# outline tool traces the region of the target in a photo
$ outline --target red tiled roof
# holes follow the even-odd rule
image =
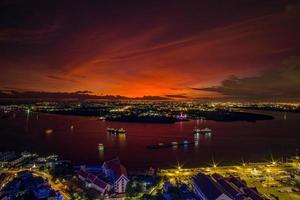
[[[121,165],[120,160],[117,158],[110,160],[105,162],[105,165],[109,168],[111,167],[109,166]]]
[[[128,177],[127,171],[125,167],[121,164],[119,159],[117,158],[112,160],[111,160],[104,163],[104,164],[107,168],[112,170],[114,172],[115,178],[116,180],[120,178],[123,174],[126,177]]]
[[[84,170],[80,170],[78,173],[78,175],[83,176],[81,177],[87,178],[89,174],[85,171]]]
[[[94,184],[103,189],[107,186],[107,183],[106,183],[100,179],[98,178],[96,178],[93,182]]]
[[[127,177],[128,177],[127,171],[125,167],[123,165],[119,166],[121,167],[121,174],[122,174]]]
[[[99,177],[105,177],[105,173],[97,173],[96,176]]]
[[[95,180],[96,176],[92,174],[88,174],[88,180],[90,180],[92,182]]]

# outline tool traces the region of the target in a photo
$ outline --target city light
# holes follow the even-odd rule
[[[279,0],[217,1],[207,0],[183,1],[179,0],[167,1],[75,1],[0,0],[0,173],[0,199],[111,200],[194,200],[198,199],[227,200],[281,200],[300,199],[300,0]]]

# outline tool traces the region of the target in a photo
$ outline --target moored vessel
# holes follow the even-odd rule
[[[125,134],[126,132],[127,131],[123,128],[107,128],[107,133],[114,134]]]
[[[103,143],[99,143],[98,145],[98,149],[99,151],[103,151],[104,149],[104,144]]]
[[[50,134],[53,133],[53,129],[46,129],[45,132],[46,134]]]
[[[212,130],[206,127],[207,128],[201,129],[195,127],[193,130],[193,133],[196,134],[211,134]]]

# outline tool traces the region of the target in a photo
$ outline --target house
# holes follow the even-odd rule
[[[180,185],[179,189],[181,192],[182,198],[185,200],[196,200],[196,199],[193,194],[190,190],[188,186],[185,184],[181,184],[183,185]]]
[[[173,200],[172,196],[168,193],[164,193],[163,196],[164,200]]]
[[[33,191],[36,198],[39,199],[48,198],[50,196],[51,188],[47,186],[40,186],[42,187],[35,188]]]
[[[126,168],[123,166],[118,158],[115,158],[115,159],[108,161],[104,162],[102,166],[103,170],[106,175],[112,179],[114,192],[119,193],[125,193],[127,184],[128,184],[129,180]]]
[[[168,181],[167,181],[163,184],[163,188],[165,192],[168,192],[171,187],[172,189],[173,185]]]
[[[41,177],[35,176],[30,172],[28,171],[23,171],[18,173],[16,177],[3,188],[2,189],[2,195],[0,199],[29,199],[27,195],[29,194],[33,194],[34,195],[34,199],[54,199],[58,200],[62,199],[62,197],[60,193],[56,191],[53,190],[48,183],[48,182]]]
[[[78,178],[83,181],[85,182],[85,186],[91,188],[93,188],[101,193],[102,195],[111,190],[111,185],[100,179],[102,178],[95,175],[90,172],[86,171],[86,169],[80,169],[78,173]]]
[[[228,196],[219,184],[214,181],[211,177],[202,173],[200,173],[193,177],[192,176],[192,181],[191,181],[193,188],[195,194],[202,200],[234,200]]]
[[[229,181],[239,188],[242,188],[247,187],[246,183],[239,178],[240,177],[230,176],[229,179]]]
[[[102,166],[81,166],[80,170],[78,172],[78,178],[83,181],[85,182],[85,186],[88,187],[93,188],[101,193],[102,195],[112,190],[116,193],[125,193],[127,185],[129,181],[126,168],[123,166],[118,158],[112,160],[104,162]]]

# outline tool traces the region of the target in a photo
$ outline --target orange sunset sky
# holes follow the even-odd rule
[[[240,1],[235,0],[219,1],[78,1],[17,1],[0,1],[0,89],[3,94],[12,91],[25,92],[23,91],[63,92],[90,91],[89,94],[98,95],[118,95],[130,97],[159,96],[174,98],[238,97],[243,98],[254,97],[261,98],[300,98],[300,71],[299,67],[300,43],[300,3],[296,1],[281,0],[273,1],[250,0]]]

